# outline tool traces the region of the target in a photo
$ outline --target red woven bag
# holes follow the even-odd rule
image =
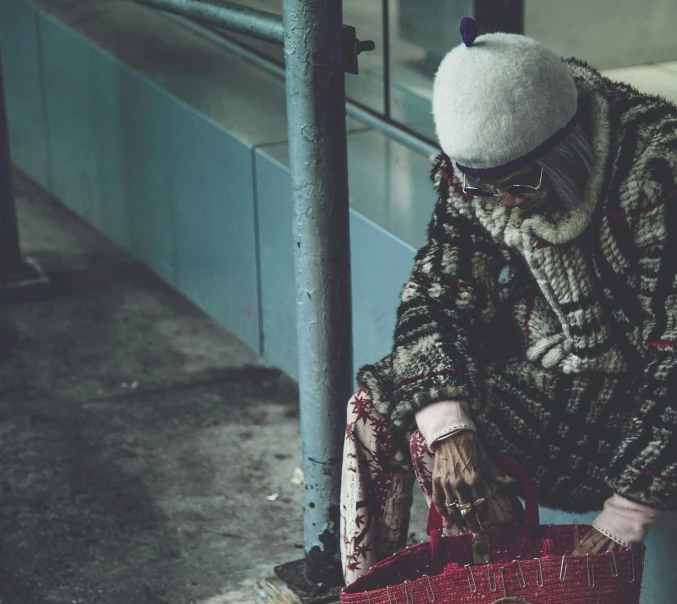
[[[441,519],[432,505],[428,525],[431,540],[405,549],[378,563],[369,571],[342,591],[340,601],[344,604],[422,604],[428,603],[479,604],[519,603],[526,604],[638,604],[643,570],[644,546],[612,553],[572,555],[576,532],[581,538],[593,527],[581,525],[540,525],[535,485],[525,470],[513,460],[504,456],[496,456],[498,461],[518,476],[523,488],[525,503],[525,524],[521,527],[487,530],[485,534],[490,543],[491,563],[473,567],[472,534],[441,537]]]

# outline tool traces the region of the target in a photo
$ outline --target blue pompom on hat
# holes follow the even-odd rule
[[[495,33],[478,36],[478,27],[475,21],[467,17],[460,22],[463,43],[451,50],[443,59],[435,77],[433,88],[433,112],[438,138],[443,151],[453,160],[461,171],[477,177],[506,174],[520,169],[551,149],[571,131],[575,123],[578,100],[577,90],[571,73],[562,59],[540,42],[519,34]]]
[[[479,27],[477,22],[469,17],[466,17],[461,20],[460,30],[462,38],[464,44],[468,47],[472,46],[479,33]]]

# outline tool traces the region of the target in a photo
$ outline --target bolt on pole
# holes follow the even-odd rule
[[[299,382],[303,464],[305,483],[304,516],[306,569],[309,580],[327,583],[340,580],[339,549],[339,505],[342,451],[346,409],[352,383],[352,322],[350,276],[349,220],[344,74],[342,62],[342,4],[340,0],[283,0],[289,150],[294,208],[294,228],[299,360]]]
[[[19,245],[19,236],[11,180],[11,165],[8,128],[5,109],[4,92],[2,76],[2,68],[0,63],[0,284],[8,280],[10,276],[15,275],[22,269],[22,258]]]

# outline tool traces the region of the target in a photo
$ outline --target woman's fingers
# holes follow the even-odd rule
[[[448,481],[436,480],[433,483],[433,503],[444,520],[447,528],[447,533],[458,532],[465,532],[466,526],[462,519],[458,510],[455,506],[447,505],[452,502],[456,501],[456,497],[448,486]],[[456,530],[451,530],[452,526]]]
[[[449,510],[446,504],[447,500],[444,487],[442,481],[438,480],[433,480],[433,489],[432,498],[433,502],[438,512],[443,518],[447,518],[449,515]]]
[[[470,530],[477,533],[493,526],[500,526],[512,523],[516,520],[518,513],[514,507],[513,500],[503,491],[503,487],[486,481],[481,481],[475,486],[469,486],[466,482],[450,481],[433,482],[433,502],[443,518],[447,521],[448,525],[454,525],[462,531]],[[457,501],[458,505],[452,506],[446,504]],[[467,510],[464,514],[461,510]]]
[[[488,523],[492,526],[502,526],[514,522],[519,513],[515,506],[519,504],[518,500],[509,497],[504,491],[502,487],[496,486],[487,491],[487,511]]]
[[[461,431],[437,443],[434,448],[435,456],[433,475],[433,503],[447,523],[479,533],[485,528],[493,525],[498,526],[515,519],[515,514],[506,491],[513,490],[517,483],[512,477],[498,470],[489,457],[473,431]],[[459,502],[458,506],[447,505],[455,501]]]
[[[498,470],[498,469],[486,455],[483,463],[485,475],[493,482],[504,486],[513,484],[516,482],[514,478],[505,473]]]
[[[609,538],[593,529],[586,534],[574,548],[573,554],[592,553],[597,553],[606,551],[609,546]]]
[[[490,512],[489,489],[485,482],[482,489],[475,489],[473,493],[474,505],[473,514],[482,529],[490,528],[491,524],[489,510]]]
[[[494,471],[491,476],[492,480],[497,483],[504,486],[507,485],[511,485],[515,483],[515,479],[506,474],[501,473],[494,469]]]
[[[468,493],[464,501],[471,505],[471,506],[464,518],[470,529],[474,533],[481,533],[487,523],[486,512],[486,493],[482,482],[478,486],[468,487]],[[484,502],[480,502],[483,498]]]
[[[470,530],[474,532],[482,531],[475,516],[474,502],[472,490],[465,482],[457,482],[448,486],[448,491],[453,499],[457,500],[458,504],[454,510],[454,514],[456,521],[466,530]]]
[[[451,510],[450,519],[451,523],[456,527],[457,527],[459,532],[466,532],[468,529],[467,523],[465,521],[458,508],[459,507],[454,506]]]
[[[447,513],[449,521],[458,527],[460,531],[465,532],[468,528],[459,510],[458,505],[461,501],[458,490],[451,481],[447,480],[444,484],[445,500],[450,503],[454,503],[455,505],[447,507]]]
[[[443,515],[451,522],[463,530],[469,530],[475,533],[479,533],[489,526],[489,490],[486,482],[473,475],[468,482],[455,479],[441,482],[439,490],[444,492],[444,496],[438,496],[437,500],[444,504],[446,509]],[[446,506],[446,502],[457,502],[456,506]],[[471,482],[473,486],[467,483]]]

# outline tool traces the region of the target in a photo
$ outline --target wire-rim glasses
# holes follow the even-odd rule
[[[463,192],[470,195],[482,197],[499,197],[507,193],[514,197],[527,198],[537,197],[541,190],[543,174],[543,166],[541,169],[538,186],[515,184],[506,186],[503,192],[492,191],[467,184],[467,177],[464,173],[463,180]]]

